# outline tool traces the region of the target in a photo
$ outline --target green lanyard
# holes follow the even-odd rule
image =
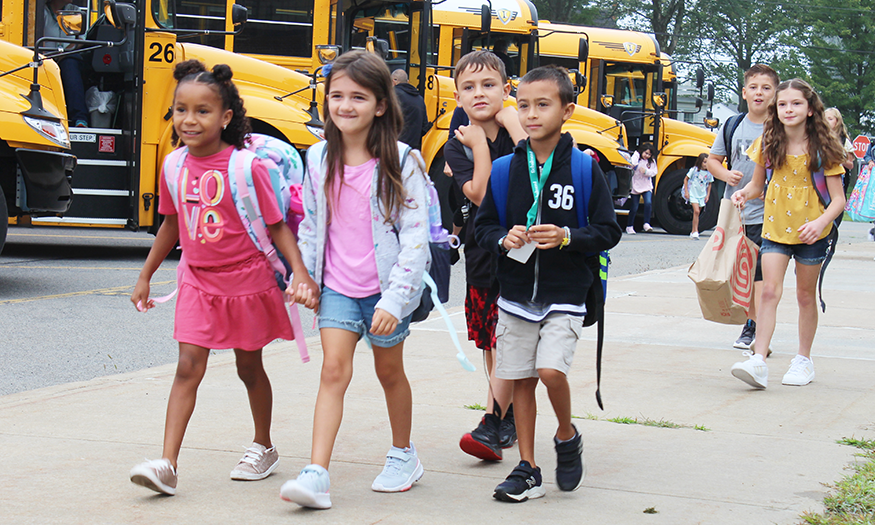
[[[527,214],[527,230],[534,224],[537,218],[539,203],[539,198],[551,171],[554,151],[550,155],[546,162],[544,163],[539,181],[536,157],[528,143],[527,150],[528,168],[534,199],[533,204]]]

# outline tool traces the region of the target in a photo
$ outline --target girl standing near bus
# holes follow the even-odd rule
[[[315,409],[310,465],[305,466],[297,478],[283,484],[280,497],[308,508],[330,509],[328,467],[342,418],[345,393],[352,377],[354,352],[359,339],[366,336],[372,346],[376,372],[384,391],[393,439],[382,473],[375,478],[371,489],[382,492],[406,492],[423,475],[423,468],[411,439],[412,393],[403,367],[403,349],[411,314],[418,305],[428,258],[428,215],[425,178],[419,153],[415,151],[401,159],[398,137],[403,121],[386,63],[374,54],[354,50],[341,56],[333,65],[325,84],[325,141],[312,146],[307,153],[307,173],[304,184],[305,217],[299,228],[299,246],[306,265],[321,288],[302,286],[295,289],[296,301],[317,310],[324,358]]]
[[[649,223],[652,211],[653,179],[658,173],[656,158],[656,149],[652,143],[647,142],[642,144],[639,149],[632,157],[630,161],[633,167],[633,175],[631,183],[631,206],[627,218],[626,233],[632,235],[636,233],[634,225],[641,197],[644,201],[643,216],[643,230],[650,233],[653,229]]]
[[[234,480],[257,480],[266,478],[278,465],[278,455],[271,439],[272,389],[262,364],[262,347],[277,338],[292,340],[293,336],[282,293],[267,259],[251,240],[236,209],[229,187],[228,166],[233,149],[242,149],[251,128],[229,66],[220,64],[209,71],[198,60],[189,60],[176,65],[173,77],[178,81],[173,102],[173,143],[180,141],[189,149],[174,185],[168,185],[168,174],[162,171],[159,212],[165,216],[130,299],[141,312],[156,306],[150,295],[150,278],[178,241],[183,251],[174,322],[174,337],[179,343],[179,360],[167,407],[162,458],[137,465],[130,472],[131,481],[158,492],[174,496],[177,484],[177,461],[184,434],[195,406],[197,390],[206,370],[210,349],[234,348],[238,374],[246,387],[255,428],[254,441],[230,475]],[[306,272],[294,237],[276,203],[267,168],[255,160],[251,170],[259,206],[273,241],[294,269],[294,285],[306,282],[315,285]],[[171,186],[178,189],[179,199],[171,198]]]
[[[829,127],[820,98],[807,83],[798,78],[780,84],[764,125],[764,133],[747,150],[748,157],[757,164],[751,182],[731,196],[735,205],[743,207],[746,201],[760,197],[767,184],[764,209],[763,244],[761,249],[764,286],[758,320],[754,354],[747,361],[736,363],[731,370],[732,375],[756,388],[767,388],[768,370],[765,362],[776,323],[776,311],[782,295],[784,277],[791,258],[795,258],[796,292],[798,307],[798,351],[782,381],[783,385],[804,386],[814,379],[814,367],[810,355],[818,321],[816,289],[821,266],[826,256],[833,221],[844,211],[845,199],[841,178],[846,154],[837,136]],[[815,185],[814,174],[822,169],[830,199],[828,207],[823,205]],[[768,185],[766,179],[766,169],[773,170]]]

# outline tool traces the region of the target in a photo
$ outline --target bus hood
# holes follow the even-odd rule
[[[716,137],[715,133],[685,122],[672,119],[664,118],[661,123],[664,140],[662,144],[669,143],[660,150],[660,155],[664,156],[685,157],[696,157],[701,153],[709,151]]]

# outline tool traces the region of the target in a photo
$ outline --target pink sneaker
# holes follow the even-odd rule
[[[230,474],[231,479],[236,480],[252,481],[264,479],[272,473],[278,465],[279,461],[278,454],[275,447],[267,449],[262,445],[254,442],[246,451],[244,455]]]
[[[130,472],[130,478],[133,483],[143,486],[157,492],[169,495],[175,495],[177,483],[177,473],[171,464],[169,460],[163,458],[158,460],[150,460],[133,467]]]

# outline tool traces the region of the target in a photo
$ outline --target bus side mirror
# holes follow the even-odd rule
[[[248,9],[244,6],[235,3],[232,7],[232,23],[235,28],[241,28],[247,22],[248,18]]]
[[[588,39],[582,36],[579,41],[578,62],[586,62],[588,58]]]
[[[696,97],[695,100],[695,106],[697,110],[697,111],[701,109],[702,108],[704,103],[702,99],[700,97]]]
[[[706,127],[710,129],[714,129],[718,128],[720,123],[718,118],[709,117],[705,117],[704,119],[704,123]]]
[[[661,108],[665,108],[667,101],[667,96],[665,92],[661,93],[653,93],[652,100],[655,107]]]
[[[704,71],[700,66],[696,71],[696,89],[700,90],[703,88],[705,80]]]
[[[389,52],[389,46],[388,41],[374,37],[367,37],[366,44],[366,50],[376,54],[385,60],[388,58]]]
[[[316,48],[317,54],[321,64],[325,65],[330,63],[334,61],[340,54],[340,46],[334,45],[317,45]]]
[[[485,4],[481,4],[481,32],[485,33],[489,33],[491,30],[492,16],[490,7]]]
[[[58,24],[64,33],[69,36],[78,36],[83,33],[84,21],[83,13],[77,9],[73,10],[62,10],[57,16],[57,20]]]
[[[600,97],[600,101],[603,107],[607,109],[612,107],[613,105],[613,96],[611,95],[603,95]]]
[[[124,30],[125,28],[136,24],[136,9],[132,4],[122,3],[118,3],[114,0],[104,0],[104,13],[108,22],[115,28]]]
[[[713,84],[709,84],[708,86],[707,93],[707,98],[709,102],[713,102],[715,95],[715,88]]]
[[[575,83],[577,88],[582,92],[586,84],[586,76],[579,72],[580,71],[575,71]]]

